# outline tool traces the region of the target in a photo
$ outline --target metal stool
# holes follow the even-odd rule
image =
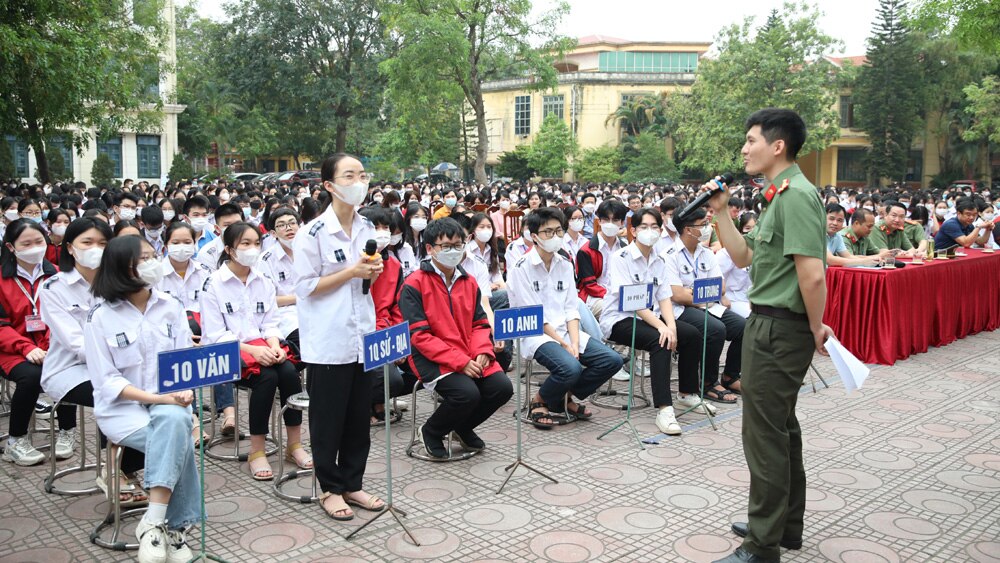
[[[613,388],[614,379],[608,379],[607,386],[603,391],[598,391],[590,398],[590,402],[595,405],[606,408],[623,410],[627,410],[628,406],[627,404],[628,400],[627,391],[621,392]],[[636,409],[649,407],[651,402],[645,391],[644,378],[636,374],[631,374],[634,380],[633,385],[638,390],[638,394],[633,395],[633,401],[641,401],[642,405],[633,403],[632,408]],[[644,373],[647,355],[644,350],[636,350],[637,361],[636,364],[638,374]],[[624,403],[614,402],[606,399],[602,401],[601,397],[620,397],[625,397]],[[605,341],[609,346],[616,343],[609,341]],[[629,367],[627,363],[622,367]],[[650,374],[650,378],[654,375]]]
[[[286,406],[282,407],[278,416],[278,426],[275,434],[277,439],[278,470],[273,479],[273,489],[276,496],[280,498],[305,504],[315,502],[319,500],[316,476],[313,468],[303,469],[297,467],[286,474],[284,471],[285,455],[283,437],[283,415],[288,408],[304,411],[308,410],[309,404],[309,397],[307,391],[292,395],[286,402]],[[280,488],[287,482],[306,475],[311,475],[311,495],[296,496],[283,492]]]
[[[49,447],[50,473],[43,483],[46,493],[70,496],[87,495],[99,492],[100,488],[96,486],[83,489],[63,489],[55,487],[55,481],[65,476],[80,472],[94,470],[100,476],[101,464],[100,446],[101,434],[95,423],[95,463],[86,463],[87,452],[86,439],[86,429],[85,406],[77,405],[78,420],[79,453],[80,459],[78,465],[57,471],[55,451],[55,414],[57,409],[64,401],[59,401],[54,404],[49,417]]]
[[[532,367],[535,361],[532,357],[525,364],[525,370],[522,376],[524,383],[524,401],[519,410],[522,414],[522,422],[529,424],[533,424],[530,415],[530,406],[533,396],[531,392],[532,387],[531,380],[531,376],[533,372]],[[568,406],[569,400],[568,395],[564,401],[564,409],[562,413],[558,413],[550,412],[546,417],[553,420],[555,426],[561,426],[574,422],[579,419],[569,412]],[[514,416],[519,415],[516,410]],[[591,399],[591,403],[595,404]]]
[[[249,453],[240,453],[240,441],[248,438],[240,431],[239,416],[239,407],[240,403],[239,394],[241,387],[234,385],[234,408],[236,415],[236,425],[233,436],[224,436],[216,432],[216,423],[218,415],[215,405],[215,388],[212,386],[211,403],[211,434],[212,438],[204,448],[206,456],[212,459],[223,461],[247,461]],[[213,447],[229,440],[233,440],[233,454],[220,454],[212,451]],[[265,438],[265,455],[270,456],[278,452],[278,445],[273,437],[269,436]],[[271,433],[274,434],[276,409],[272,408]],[[243,388],[248,392],[248,401],[251,389]]]
[[[459,448],[460,453],[456,453],[453,447],[453,433],[449,433],[446,439],[446,447],[449,453],[448,458],[436,458],[426,454],[423,448],[415,448],[415,445],[422,442],[422,436],[418,441],[417,434],[417,427],[416,423],[417,409],[416,394],[419,389],[423,388],[422,382],[417,381],[414,385],[411,397],[411,439],[406,449],[406,454],[411,457],[427,461],[438,462],[445,462],[458,461],[468,459],[480,453],[479,451],[470,451]],[[435,393],[431,393],[436,409],[439,402],[439,396]]]
[[[137,550],[139,546],[138,540],[134,543],[119,541],[122,525],[122,519],[136,516],[140,517],[145,514],[147,506],[133,508],[125,511],[121,511],[120,490],[120,463],[122,452],[122,447],[114,447],[109,443],[107,449],[106,463],[109,470],[107,480],[109,491],[109,510],[103,521],[98,524],[90,534],[90,539],[92,543],[101,547],[118,551]],[[102,535],[103,531],[110,528],[112,530],[111,539],[105,539]]]

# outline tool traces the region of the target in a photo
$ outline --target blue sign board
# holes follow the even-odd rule
[[[498,341],[508,340],[525,337],[542,335],[544,322],[543,308],[541,305],[506,309],[495,311],[495,317],[494,338]]]
[[[238,341],[180,349],[158,353],[158,393],[168,393],[233,382],[240,379],[241,365]]]
[[[411,354],[410,341],[410,332],[408,322],[403,323],[364,335],[363,339],[364,355],[364,369],[367,371],[407,357]]]
[[[713,278],[695,279],[693,287],[693,303],[697,305],[716,302],[720,301],[723,296],[722,291],[722,276]]]
[[[618,311],[622,312],[631,312],[653,308],[653,284],[636,284],[632,285],[621,286],[619,293]]]

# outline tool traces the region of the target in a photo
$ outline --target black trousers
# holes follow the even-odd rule
[[[718,376],[722,351],[727,339],[731,342],[723,372],[724,374],[739,377],[742,366],[742,344],[744,329],[746,321],[743,317],[727,309],[720,319],[710,314],[707,318],[707,329],[708,335],[706,345],[706,382],[716,383]],[[706,323],[704,310],[687,306],[678,319],[691,325],[699,331],[699,337],[705,342],[703,333]]]
[[[670,388],[670,364],[671,350],[659,346],[659,332],[639,318],[636,322],[635,339],[635,348],[649,352],[651,383],[654,407],[672,406],[672,396]],[[679,390],[683,393],[699,393],[698,379],[702,344],[700,332],[688,323],[678,320],[676,322],[679,377]],[[619,321],[613,325],[609,340],[625,346],[631,346],[633,318],[627,318]]]
[[[11,402],[9,435],[13,437],[22,437],[27,435],[31,417],[34,412],[36,402],[42,390],[40,380],[43,366],[24,361],[11,369],[10,373],[0,372],[2,376],[15,384],[15,388],[11,397]],[[57,412],[61,429],[67,429],[75,426],[75,407],[63,404]],[[62,426],[64,418],[73,421],[73,426],[65,428]]]
[[[279,392],[281,405],[285,405],[289,397],[302,391],[301,384],[297,371],[291,362],[287,360],[272,366],[261,366],[259,375],[239,380],[236,385],[252,390],[249,408],[249,426],[251,435],[264,435],[268,433],[269,421],[274,402],[275,391]],[[302,422],[302,412],[295,409],[286,409],[284,415],[284,425],[290,427],[300,426]]]
[[[462,373],[453,373],[437,381],[434,388],[435,392],[442,397],[442,401],[434,413],[424,425],[427,431],[434,436],[443,437],[454,430],[461,432],[474,430],[509,400],[513,393],[513,388],[510,380],[505,373],[501,371],[483,378],[473,379]]]
[[[362,490],[362,483],[370,447],[370,417],[372,384],[361,363],[346,364],[310,364],[307,382],[310,400],[309,413],[309,426],[316,476],[322,491],[337,494]]]
[[[383,404],[384,398],[384,373],[382,367],[367,371],[366,375],[371,378],[372,390],[372,395],[371,400],[373,405],[379,405]],[[390,398],[402,396],[407,391],[402,374],[398,366],[389,363],[389,393]]]
[[[92,382],[86,381],[76,386],[63,396],[59,409],[57,411],[60,430],[68,430],[76,427],[76,405],[94,407]],[[121,463],[122,472],[129,474],[144,468],[144,454],[140,451],[125,447],[122,452]],[[100,444],[102,449],[107,447],[107,439],[102,432],[100,438]],[[62,408],[72,409],[72,415],[68,415]],[[80,436],[79,440],[85,440],[86,436]]]

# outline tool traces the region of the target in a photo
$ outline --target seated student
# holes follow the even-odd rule
[[[164,231],[164,219],[162,210],[153,204],[142,208],[141,212],[142,224],[143,226],[142,231],[143,235],[147,240],[153,246],[157,256],[163,256],[165,252],[164,240],[162,236]]]
[[[921,257],[926,256],[928,248],[927,232],[930,219],[930,213],[927,208],[922,205],[914,205],[909,211],[909,217],[905,221],[904,234],[909,240],[914,249],[913,252],[915,257]]]
[[[600,223],[600,232],[594,235],[590,242],[581,248],[576,259],[579,296],[590,308],[595,317],[599,319],[604,306],[603,299],[610,285],[609,261],[611,255],[625,247],[628,243],[620,236],[628,209],[620,200],[614,199],[602,202],[595,213]]]
[[[585,400],[623,366],[622,358],[601,342],[580,330],[578,300],[575,291],[573,263],[560,252],[565,232],[563,227],[564,215],[557,208],[540,208],[524,219],[524,223],[534,238],[534,247],[510,271],[510,298],[513,307],[542,305],[544,310],[544,335],[524,339],[521,349],[523,358],[534,358],[551,372],[531,402],[530,417],[536,428],[547,429],[555,424],[549,413],[562,413],[567,406],[570,413],[581,419],[589,419],[592,415],[584,406],[573,401],[573,396]]]
[[[913,246],[904,231],[905,226],[906,208],[898,202],[891,199],[884,202],[885,211],[884,222],[873,230],[870,236],[872,244],[879,249],[898,250],[897,256],[904,257],[913,257]]]
[[[509,307],[509,300],[507,294],[507,287],[502,274],[497,248],[496,232],[491,219],[484,213],[474,213],[470,219],[460,222],[469,234],[470,241],[467,247],[467,254],[480,259],[487,267],[489,279],[489,290],[486,294],[493,310]]]
[[[684,215],[676,214],[673,219],[679,235],[677,244],[665,254],[667,282],[672,290],[673,312],[678,321],[686,322],[699,330],[699,339],[704,339],[705,315],[705,306],[694,306],[693,301],[693,283],[698,278],[722,277],[722,273],[713,253],[698,243],[712,227],[707,220],[707,214],[702,207]],[[707,340],[704,356],[705,398],[715,402],[731,404],[736,402],[736,395],[727,391],[741,376],[742,341],[745,319],[728,308],[732,305],[724,293],[720,303],[727,308],[719,318],[709,314],[707,321]],[[692,407],[698,403],[698,389],[689,389],[678,394],[678,403],[685,407]],[[720,359],[726,340],[730,341],[721,384],[719,378]],[[711,412],[715,407],[705,405]]]
[[[641,209],[632,218],[629,227],[635,235],[632,243],[612,255],[609,265],[610,285],[604,304],[600,325],[607,339],[625,346],[633,345],[633,314],[617,311],[622,286],[653,283],[653,309],[638,310],[634,336],[636,350],[647,350],[650,354],[650,373],[654,407],[659,408],[655,424],[664,434],[681,435],[681,429],[676,420],[670,388],[671,351],[677,349],[679,356],[679,377],[681,386],[688,392],[698,389],[698,365],[701,353],[701,334],[691,325],[675,320],[671,303],[671,289],[666,277],[666,264],[663,257],[653,252],[653,247],[660,236],[663,221],[657,211],[650,209]]]
[[[211,204],[205,196],[201,195],[195,195],[186,199],[183,205],[184,218],[194,229],[197,235],[196,242],[196,254],[209,243],[217,237],[209,219],[209,208]]]
[[[93,293],[98,303],[89,313],[83,332],[89,374],[94,390],[94,416],[101,431],[115,444],[150,454],[145,456],[144,473],[145,486],[149,489],[149,507],[134,532],[139,541],[138,560],[143,563],[189,560],[194,556],[186,544],[184,529],[200,521],[201,489],[192,446],[188,436],[191,429],[192,391],[157,394],[157,353],[190,347],[191,334],[183,307],[177,300],[153,288],[162,276],[162,268],[149,242],[140,237],[121,237],[108,241],[93,283]]]
[[[877,265],[882,258],[877,254],[856,256],[847,248],[847,241],[841,233],[845,228],[846,211],[840,204],[835,203],[826,205],[827,245],[827,265],[835,266]]]
[[[655,245],[654,250],[657,254],[661,254],[676,244],[677,237],[676,228],[673,224],[672,218],[675,212],[682,207],[680,200],[675,197],[666,197],[659,203],[659,208],[663,223],[661,238]]]
[[[510,399],[513,392],[512,384],[495,359],[490,326],[482,305],[478,283],[459,266],[465,254],[465,232],[454,219],[445,218],[430,223],[423,233],[423,242],[430,259],[421,263],[420,269],[407,277],[400,292],[399,305],[402,315],[410,324],[412,353],[408,364],[424,385],[442,397],[442,402],[420,430],[426,450],[432,457],[443,458],[449,456],[442,440],[454,430],[464,448],[481,449],[486,446],[473,430]]]
[[[51,210],[46,219],[49,230],[49,245],[45,257],[46,260],[55,265],[59,264],[63,238],[69,225],[73,220],[73,216],[64,209],[59,208]]]
[[[236,204],[231,203],[227,203],[219,206],[215,211],[214,215],[218,236],[204,246],[199,248],[195,256],[195,260],[204,265],[214,272],[219,267],[220,259],[223,253],[223,249],[224,245],[222,239],[226,230],[229,226],[238,222],[242,221],[242,212]]]
[[[515,239],[508,244],[506,249],[504,258],[505,266],[509,269],[525,254],[532,248],[533,243],[530,235],[522,224],[522,231],[521,236]]]
[[[254,480],[271,480],[274,476],[265,454],[265,443],[275,392],[279,393],[282,406],[293,395],[302,391],[300,379],[279,340],[276,293],[275,286],[254,268],[260,253],[260,234],[251,224],[238,222],[229,226],[221,238],[224,244],[218,270],[206,282],[202,299],[203,343],[210,344],[237,340],[240,344],[241,356],[248,368],[238,385],[252,389],[249,410],[251,444],[248,462]],[[284,414],[287,438],[286,459],[301,468],[312,468],[312,460],[301,444],[302,412],[295,409],[287,409]]]
[[[979,208],[972,198],[962,197],[955,204],[956,216],[945,221],[936,235],[934,240],[935,246],[935,251],[943,250],[957,246],[968,248],[976,244],[984,247],[992,235],[994,227],[994,222],[975,222],[979,215]]]
[[[408,276],[419,267],[419,262],[426,258],[424,247],[420,242],[423,230],[427,227],[429,214],[424,206],[416,203],[412,203],[407,208],[404,220],[403,237],[404,244],[409,246],[416,259],[408,264],[402,260],[400,261],[403,266],[404,278]]]
[[[418,261],[414,253],[414,249],[408,242],[404,240],[404,233],[409,227],[406,226],[405,220],[401,213],[395,209],[391,209],[391,231],[390,240],[387,250],[401,265],[403,278],[411,272],[417,267]]]
[[[289,343],[294,351],[298,351],[300,345],[297,300],[294,290],[298,280],[294,268],[294,254],[292,245],[302,223],[298,213],[287,207],[280,207],[269,214],[266,227],[277,242],[269,249],[263,251],[256,265],[260,274],[271,281],[276,290],[279,320],[278,326],[282,339]]]
[[[563,240],[563,250],[567,253],[574,265],[575,271],[575,260],[580,249],[589,242],[588,237],[583,234],[583,229],[585,225],[584,211],[581,208],[571,205],[566,207],[563,211],[567,221],[567,225],[566,234]]]

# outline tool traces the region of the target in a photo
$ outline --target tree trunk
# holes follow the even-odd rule
[[[36,159],[37,175],[39,179],[43,184],[51,182],[50,175],[44,144],[39,126],[36,121],[32,121],[27,124],[28,134],[28,142],[34,151]]]
[[[347,124],[346,117],[341,119],[338,119],[336,128],[335,141],[335,152],[340,153],[344,153],[346,146]]]
[[[485,115],[485,107],[481,90],[478,83],[473,82],[474,108],[478,140],[477,138],[476,155],[474,168],[475,182],[485,185],[489,182],[486,173],[486,162],[488,155],[489,143],[487,127]]]

